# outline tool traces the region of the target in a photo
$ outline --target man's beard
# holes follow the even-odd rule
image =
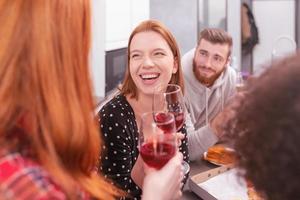
[[[197,69],[198,67],[195,62],[195,60],[193,60],[193,72],[197,80],[201,83],[207,87],[211,87],[218,78],[222,73],[225,69],[225,67],[219,72],[216,73],[210,77],[208,77],[202,76],[198,69]]]

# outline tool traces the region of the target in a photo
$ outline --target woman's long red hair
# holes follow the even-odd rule
[[[88,60],[90,44],[90,5],[89,0],[5,0],[0,2],[0,19],[1,23],[0,34],[0,102],[1,106],[0,113],[0,140],[5,143],[4,135],[15,126],[20,117],[25,116],[29,124],[26,132],[31,142],[31,147],[36,156],[38,161],[52,176],[68,195],[70,199],[73,198],[78,186],[90,193],[94,197],[100,199],[112,199],[116,192],[111,185],[105,182],[103,178],[93,173],[93,169],[97,162],[100,152],[100,141],[98,129],[93,114],[94,107]]]

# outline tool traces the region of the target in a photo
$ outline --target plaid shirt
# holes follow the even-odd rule
[[[0,199],[4,198],[4,200],[61,200],[68,199],[64,193],[58,185],[54,183],[50,176],[40,165],[29,158],[24,156],[20,152],[8,153],[7,152],[3,154],[0,153]],[[89,199],[88,195],[83,192],[79,192],[79,199]]]

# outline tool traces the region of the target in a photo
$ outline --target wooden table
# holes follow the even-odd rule
[[[191,170],[190,168],[190,176],[192,176],[205,171],[218,167],[215,165],[211,164],[206,161],[202,160],[198,160],[190,163]],[[201,198],[194,193],[189,189],[188,182],[190,180],[188,180],[183,190],[183,195],[181,199],[182,200],[201,200]]]

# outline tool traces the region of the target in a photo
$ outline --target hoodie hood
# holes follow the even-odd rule
[[[236,71],[229,66],[227,66],[218,78],[217,78],[212,86],[208,88],[199,81],[195,76],[193,70],[193,61],[195,50],[195,48],[185,54],[182,59],[182,65],[185,78],[186,87],[187,95],[186,95],[192,111],[195,118],[191,117],[193,122],[195,119],[195,123],[200,123],[202,125],[208,124],[209,120],[210,120],[223,109],[228,99],[235,91]]]

